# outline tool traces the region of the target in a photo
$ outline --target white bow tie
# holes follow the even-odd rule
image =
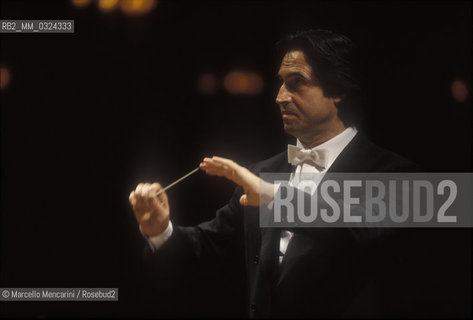
[[[293,165],[296,166],[303,163],[307,163],[315,166],[317,169],[322,170],[326,169],[327,165],[327,153],[325,149],[314,150],[310,149],[305,149],[292,145],[288,145],[288,162]]]

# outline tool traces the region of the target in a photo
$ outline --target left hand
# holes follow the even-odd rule
[[[232,160],[214,156],[211,158],[204,158],[203,162],[200,164],[200,168],[210,175],[223,176],[239,185],[243,187],[244,193],[240,199],[241,206],[260,206],[260,199],[264,204],[268,204],[273,199],[274,185],[261,179],[244,167],[239,165]]]

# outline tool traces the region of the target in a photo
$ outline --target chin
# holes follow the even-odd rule
[[[287,124],[284,124],[284,131],[290,135],[296,137],[297,130],[294,128],[295,127]]]

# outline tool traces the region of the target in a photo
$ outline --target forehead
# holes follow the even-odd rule
[[[295,73],[299,73],[306,77],[310,79],[311,78],[312,70],[311,66],[308,63],[303,52],[299,50],[294,50],[286,53],[282,60],[280,68],[278,74],[282,77],[291,74]]]

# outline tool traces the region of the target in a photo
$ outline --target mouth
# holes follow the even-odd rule
[[[288,111],[283,111],[281,112],[283,119],[285,118],[296,117],[296,114],[292,112]]]

